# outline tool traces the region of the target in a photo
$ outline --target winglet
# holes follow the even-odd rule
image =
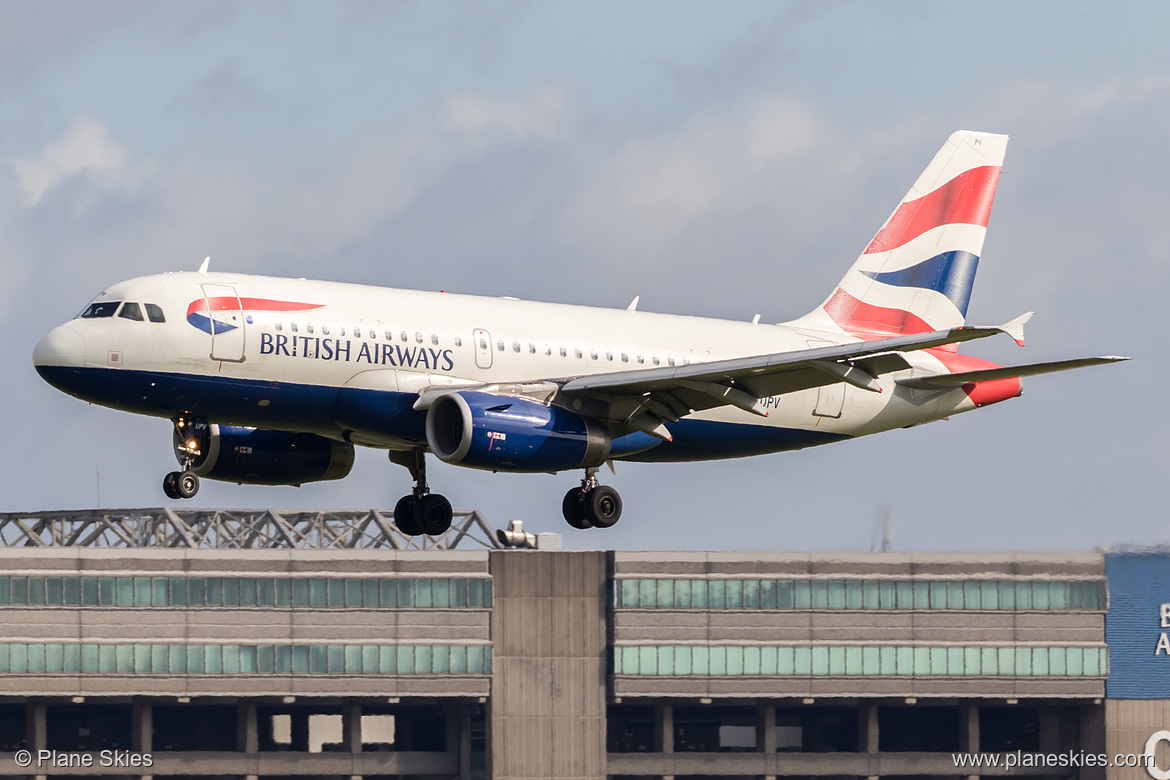
[[[635,296],[627,308],[627,311],[633,312],[637,310],[636,309],[640,299],[640,296]]]
[[[1025,346],[1024,330],[1023,327],[1030,319],[1035,312],[1028,312],[1001,326],[999,328],[1013,338],[1020,347]]]
[[[208,270],[210,259],[210,255],[204,259],[198,270],[198,273],[206,275]]]

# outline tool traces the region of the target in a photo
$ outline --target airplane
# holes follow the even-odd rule
[[[404,534],[443,534],[452,524],[451,503],[427,486],[426,453],[450,464],[496,472],[585,472],[561,503],[564,517],[573,528],[610,527],[622,516],[622,497],[596,478],[600,467],[618,461],[669,462],[742,457],[810,447],[943,419],[1020,395],[1022,377],[1128,359],[1107,355],[1006,367],[957,352],[961,343],[1005,333],[1023,347],[1025,315],[995,328],[964,324],[1008,136],[960,130],[951,135],[824,303],[802,317],[777,325],[639,312],[636,299],[624,310],[213,272],[206,259],[198,271],[145,276],[114,284],[93,299],[74,319],[50,331],[34,348],[34,367],[47,383],[86,402],[171,420],[179,470],[166,474],[163,490],[172,500],[194,497],[201,477],[238,483],[285,485],[344,478],[352,468],[355,445],[387,450],[391,461],[408,469],[415,487],[394,506],[395,523]]]

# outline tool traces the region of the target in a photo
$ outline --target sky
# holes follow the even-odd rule
[[[641,295],[640,310],[772,322],[795,318],[822,302],[953,129],[984,130],[1012,135],[967,319],[974,324],[997,324],[1034,309],[1025,352],[1005,338],[964,346],[963,351],[1000,362],[1035,362],[1097,354],[1133,356],[1129,363],[1028,379],[1021,398],[947,421],[799,452],[704,464],[620,464],[602,479],[622,491],[626,512],[614,529],[574,531],[560,518],[560,499],[580,475],[498,475],[431,463],[430,484],[460,509],[479,509],[495,527],[522,518],[527,530],[563,533],[567,549],[871,550],[888,515],[894,550],[1066,550],[1167,542],[1163,490],[1170,463],[1170,430],[1157,408],[1169,379],[1161,337],[1168,284],[1165,215],[1170,212],[1170,52],[1164,44],[1170,9],[1166,3],[670,2],[16,2],[0,3],[0,363],[5,367],[0,414],[0,511],[161,506],[161,477],[175,468],[169,422],[87,405],[44,385],[30,363],[35,342],[109,284],[143,274],[195,269],[210,254],[212,269],[615,307]],[[391,508],[411,480],[380,451],[361,451],[348,479],[296,488],[239,486],[210,482],[184,507]]]

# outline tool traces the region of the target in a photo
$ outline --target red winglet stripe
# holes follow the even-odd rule
[[[915,200],[903,202],[867,248],[865,254],[888,251],[903,245],[931,229],[948,224],[967,224],[987,226],[1001,168],[997,166],[983,166],[967,170],[931,192]]]
[[[904,310],[881,307],[860,300],[838,288],[823,308],[837,324],[850,334],[868,340],[888,337],[894,334],[908,334],[930,332],[934,330],[928,323],[912,313]]]

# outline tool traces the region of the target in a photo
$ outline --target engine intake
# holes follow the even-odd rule
[[[193,441],[198,454],[190,467],[200,477],[242,484],[275,485],[299,485],[309,482],[342,479],[350,473],[354,462],[354,446],[309,433],[292,433],[210,423],[205,420],[195,420],[182,437],[177,430],[174,438],[177,456],[182,463],[181,447]]]
[[[434,400],[426,417],[426,436],[431,449],[443,462],[482,469],[517,472],[546,472],[598,466],[604,462],[609,453],[611,440],[607,429],[597,422],[560,408],[522,398],[467,391],[443,395]]]

